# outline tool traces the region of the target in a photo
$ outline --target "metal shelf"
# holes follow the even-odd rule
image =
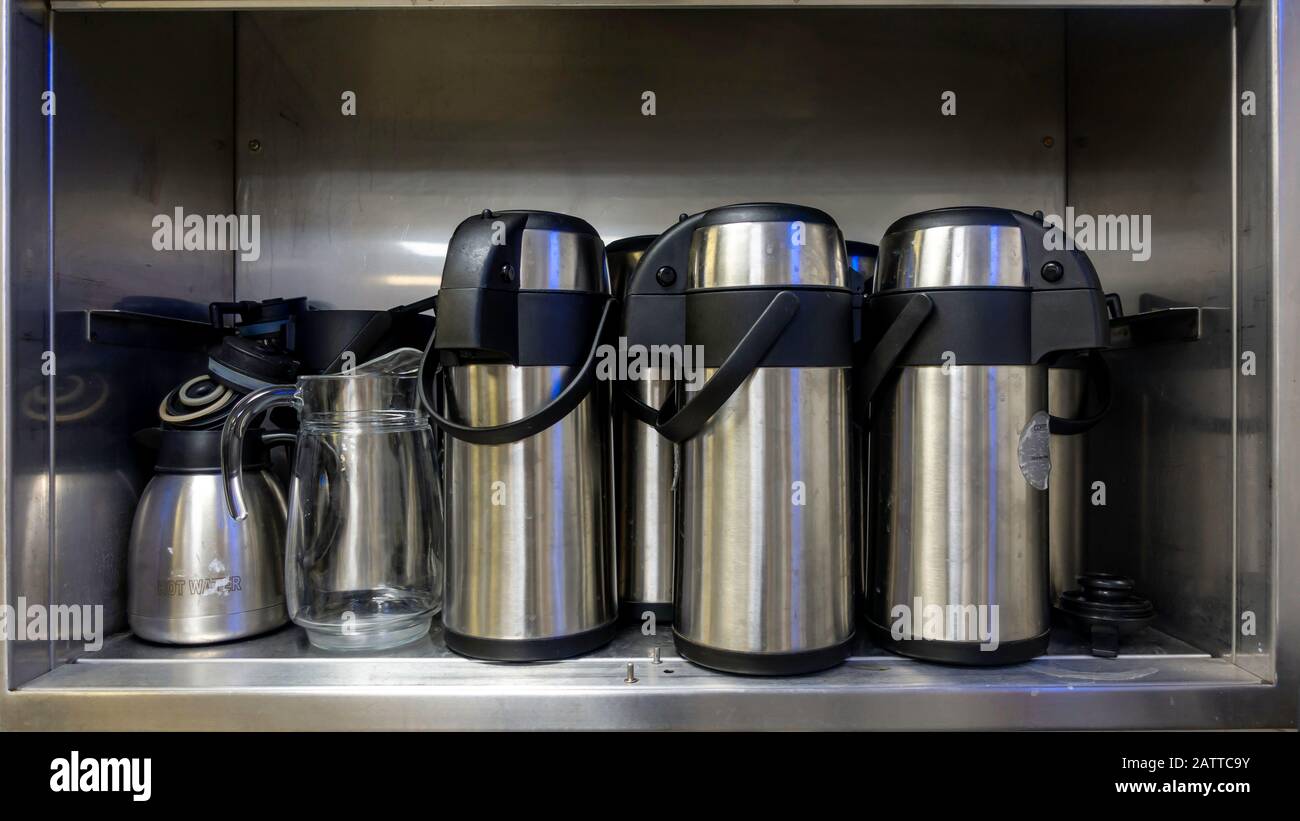
[[[1204,704],[1207,692],[1232,688],[1253,693],[1272,689],[1227,660],[1214,658],[1164,633],[1148,629],[1116,659],[1095,659],[1066,631],[1055,633],[1049,654],[1030,663],[1002,668],[961,668],[921,663],[891,655],[862,642],[848,663],[818,674],[786,678],[754,678],[725,675],[687,663],[675,653],[670,635],[643,636],[635,626],[625,629],[612,644],[584,657],[551,663],[489,663],[462,658],[446,650],[438,624],[424,642],[381,654],[332,655],[311,647],[294,626],[254,640],[202,648],[168,648],[123,635],[110,640],[100,652],[62,666],[13,694],[37,702],[47,726],[203,728],[207,727],[330,728],[836,729],[982,727],[1204,726],[1215,721],[1200,710],[1173,707]],[[637,681],[625,682],[629,662]],[[661,654],[658,665],[650,658],[656,646]],[[1153,712],[1148,702],[1166,706]]]

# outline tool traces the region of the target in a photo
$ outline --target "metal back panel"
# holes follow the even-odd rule
[[[240,209],[263,215],[263,254],[255,261],[237,263],[242,298],[305,292],[341,307],[379,308],[425,296],[438,286],[447,239],[461,218],[485,208],[541,208],[579,215],[592,222],[606,241],[664,230],[679,214],[735,202],[773,201],[815,204],[835,217],[846,236],[877,238],[897,215],[972,201],[1034,210],[1064,205],[1063,12],[1048,11],[751,10],[747,11],[455,10],[426,14],[392,12],[243,14],[239,18],[238,157]],[[956,93],[956,117],[941,113],[944,91]],[[357,116],[343,115],[345,91],[355,93]]]

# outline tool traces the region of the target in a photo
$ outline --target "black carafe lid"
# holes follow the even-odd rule
[[[277,336],[286,344],[285,327],[299,314],[307,309],[307,297],[275,298],[259,301],[214,302],[209,305],[209,321],[215,328],[234,328],[243,336],[258,338]]]
[[[436,304],[437,334],[427,344],[420,372],[421,400],[433,424],[454,438],[475,444],[496,445],[519,441],[548,428],[576,408],[595,386],[599,347],[614,328],[603,244],[592,225],[576,217],[543,211],[486,211],[462,221],[451,237]],[[445,392],[447,416],[442,415],[425,376],[446,368],[489,362],[525,366],[568,366],[576,371],[548,404],[511,423],[478,428],[461,420],[451,392]]]
[[[385,311],[363,310],[314,309],[303,312],[296,318],[294,355],[302,364],[302,373],[315,374],[338,372],[343,366],[345,354],[351,353],[354,366],[402,347],[424,348],[433,332],[435,324],[434,317],[423,313],[429,300],[407,306],[401,306]]]
[[[842,235],[832,217],[815,208],[784,203],[744,203],[686,215],[656,238],[635,266],[623,296],[623,334],[629,346],[668,346],[672,349],[700,351],[704,368],[716,369],[704,385],[688,399],[672,395],[658,408],[649,406],[625,389],[617,395],[625,408],[670,441],[683,442],[699,433],[744,381],[758,368],[847,368],[853,365],[854,301]]]
[[[604,248],[594,227],[580,218],[546,211],[488,211],[463,220],[450,239],[437,302],[437,333],[434,349],[443,365],[477,362],[498,362],[521,366],[575,366],[583,363],[609,297],[603,261]],[[554,260],[537,256],[537,237],[547,238],[544,249],[567,243],[572,253]]]
[[[615,298],[622,299],[629,279],[637,264],[647,249],[657,237],[657,235],[641,235],[628,237],[610,243],[605,247],[609,271],[611,291]]]
[[[1103,350],[1110,345],[1108,310],[1096,270],[1089,259],[1058,226],[1039,215],[983,206],[938,209],[903,217],[890,226],[881,241],[874,282],[861,335],[863,366],[855,377],[855,396],[860,413],[895,368],[939,366],[955,358],[962,365],[1050,365],[1068,353]],[[1094,357],[1101,411],[1085,418],[1049,418],[1051,434],[1085,433],[1101,419],[1110,403],[1102,358]]]
[[[1084,250],[1072,247],[1061,229],[1039,217],[1012,210],[980,206],[937,209],[903,217],[890,226],[881,242],[872,305],[883,327],[903,308],[908,293],[925,292],[935,303],[934,314],[912,340],[900,365],[935,365],[944,361],[945,352],[956,352],[962,364],[992,365],[1048,363],[1063,353],[1109,347],[1109,323],[1105,297],[1095,269]]]
[[[297,318],[295,332],[295,352],[301,361],[306,372],[317,374],[325,372],[342,352],[351,351],[356,357],[356,364],[367,361],[369,349],[357,350],[356,338],[376,317],[385,312],[366,310],[308,310]]]
[[[159,408],[159,418],[164,427],[193,430],[218,428],[222,426],[230,411],[243,395],[218,382],[206,373],[188,379],[175,387],[164,397]]]
[[[1118,655],[1120,637],[1136,632],[1148,624],[1156,614],[1150,600],[1134,595],[1134,580],[1117,574],[1096,572],[1084,574],[1078,577],[1080,588],[1063,592],[1058,606],[1075,628],[1091,645],[1093,655],[1101,657],[1114,657]]]
[[[209,351],[209,370],[214,380],[236,391],[248,392],[270,385],[293,383],[302,367],[293,353],[295,320],[307,309],[307,297],[291,298],[277,298],[260,301],[214,302],[209,305],[210,323],[216,328],[235,331]]]
[[[278,346],[239,336],[228,336],[209,354],[209,370],[215,380],[235,391],[247,392],[270,385],[280,385],[293,383],[298,375],[300,365],[296,359]]]
[[[151,446],[157,442],[158,454],[155,464],[155,472],[179,474],[220,473],[221,467],[221,430],[183,430],[164,428],[141,431],[136,437],[138,441]],[[293,434],[283,433],[265,434],[261,431],[256,430],[250,433],[243,449],[244,468],[259,468],[268,466],[264,437],[274,437],[278,445],[281,437],[292,438]]]

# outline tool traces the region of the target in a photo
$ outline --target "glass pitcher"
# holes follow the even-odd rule
[[[439,531],[433,439],[427,417],[417,401],[417,375],[408,367],[409,354],[395,352],[348,375],[301,376],[294,386],[272,386],[250,393],[231,411],[222,433],[222,466],[229,510],[234,519],[245,519],[241,452],[246,432],[254,418],[277,406],[294,407],[301,421],[291,481],[285,576],[286,601],[291,619],[306,630],[313,645],[329,650],[376,650],[404,645],[426,634],[442,600],[442,561],[435,544]]]

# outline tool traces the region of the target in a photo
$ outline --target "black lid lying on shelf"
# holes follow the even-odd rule
[[[1078,632],[1091,643],[1093,655],[1104,657],[1114,657],[1118,655],[1120,639],[1146,626],[1155,616],[1155,609],[1150,601],[1135,594],[1133,579],[1113,573],[1094,572],[1078,576],[1079,588],[1062,592],[1058,606]]]

